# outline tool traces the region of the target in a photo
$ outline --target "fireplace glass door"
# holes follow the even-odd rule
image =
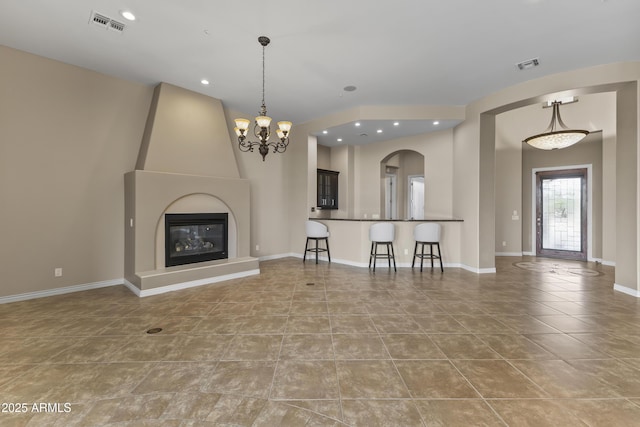
[[[200,213],[196,214],[165,214],[165,263],[166,267],[228,258],[228,246],[227,239],[228,213]]]

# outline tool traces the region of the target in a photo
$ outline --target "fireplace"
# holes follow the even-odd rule
[[[228,258],[228,213],[198,213],[194,214],[165,214],[165,266],[167,267]]]

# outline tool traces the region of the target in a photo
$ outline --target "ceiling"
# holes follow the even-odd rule
[[[423,0],[325,0],[319,1],[283,0],[218,0],[1,0],[0,5],[0,44],[151,86],[163,81],[220,99],[226,108],[252,115],[258,112],[261,98],[262,48],[256,40],[261,34],[272,38],[266,50],[266,106],[274,120],[291,120],[294,125],[360,106],[385,105],[461,106],[503,88],[550,74],[612,62],[640,60],[640,0]],[[367,122],[371,130],[388,129],[370,141],[455,126],[456,120],[433,127],[433,117],[393,126],[393,122]],[[122,33],[105,29],[89,22],[94,11],[127,25]],[[353,122],[331,129],[331,137],[319,137],[326,144],[333,144],[336,131],[353,132]],[[516,63],[538,57],[540,66],[519,71]],[[342,143],[363,143],[360,129]],[[138,19],[130,23],[119,14],[124,10],[132,11]],[[211,81],[208,86],[201,85],[201,78]],[[344,90],[348,86],[356,86],[354,91]]]

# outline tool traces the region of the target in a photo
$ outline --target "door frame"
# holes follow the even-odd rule
[[[536,173],[541,172],[566,170],[575,169],[587,169],[587,257],[587,261],[593,261],[592,251],[593,245],[593,238],[592,234],[593,230],[592,209],[593,191],[592,174],[592,164],[581,164],[577,165],[571,165],[552,167],[548,167],[532,168],[531,181],[531,254],[536,256],[537,252],[536,243],[537,241],[536,226],[537,192]]]
[[[425,192],[424,185],[424,175],[408,175],[407,186],[407,205],[406,207],[407,211],[407,215],[405,215],[406,219],[415,219],[410,217],[412,210],[412,198],[411,200],[412,192],[412,180],[416,178],[422,178],[423,186],[423,203],[424,201]],[[424,202],[423,204],[423,209],[422,213],[421,218],[414,218],[417,219],[422,220],[425,218],[424,209]]]
[[[398,213],[398,173],[392,173],[386,172],[384,180],[385,194],[384,192],[385,200],[384,202],[385,206],[385,219],[397,219]],[[389,191],[388,185],[392,188]],[[388,202],[392,202],[389,204]]]

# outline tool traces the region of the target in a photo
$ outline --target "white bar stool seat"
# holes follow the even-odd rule
[[[317,265],[318,263],[318,252],[327,252],[329,261],[331,262],[328,239],[330,236],[327,226],[319,222],[308,220],[306,223],[306,236],[307,236],[304,254],[303,258],[303,262],[306,262],[306,256],[307,252],[315,252],[315,259]],[[318,247],[318,241],[322,239],[325,243],[325,248]],[[315,247],[309,248],[309,240],[315,240]]]
[[[391,268],[391,260],[393,260],[394,271],[397,271],[393,243],[395,236],[395,228],[393,223],[386,222],[384,223],[376,223],[371,226],[369,232],[369,238],[372,243],[371,247],[369,265],[370,269],[373,260],[373,272],[375,272],[376,263],[376,259],[381,258],[387,258],[389,263],[389,268]],[[385,245],[387,249],[387,253],[377,253],[378,245]]]
[[[420,258],[420,271],[423,272],[423,262],[425,258],[431,260],[431,270],[434,266],[434,259],[438,259],[440,263],[441,271],[444,272],[440,248],[441,228],[440,224],[434,223],[423,223],[418,225],[414,229],[414,239],[416,240],[412,262],[412,269],[414,266],[416,258]],[[429,253],[425,254],[424,249],[427,244],[430,248]],[[418,245],[421,245],[421,250],[418,254]],[[434,245],[437,249],[437,256],[434,252]]]

